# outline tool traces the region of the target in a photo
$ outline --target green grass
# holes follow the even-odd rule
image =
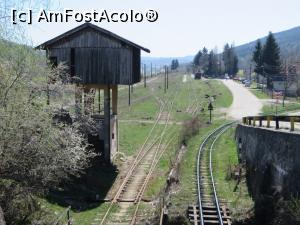
[[[132,155],[141,147],[153,126],[153,124],[151,123],[137,123],[119,122],[119,135],[120,145],[119,143],[120,148],[119,151],[123,153],[127,156],[131,156]],[[157,125],[157,127],[152,131],[157,134],[160,132],[163,127],[163,125]]]
[[[167,144],[168,141],[172,138],[173,141],[170,143],[162,156],[158,164],[155,169],[153,174],[154,174],[151,178],[148,184],[144,194],[144,197],[149,199],[153,199],[158,196],[161,190],[164,186],[166,181],[166,178],[171,167],[171,162],[175,159],[176,153],[179,148],[179,141],[181,129],[181,127],[177,125],[172,125],[168,130],[168,131],[164,137],[162,143],[162,147]]]
[[[95,219],[97,214],[100,215],[99,219],[103,218],[100,216],[103,215],[106,211],[109,206],[109,203],[103,203],[97,207],[84,211],[75,211],[71,210],[70,212],[70,216],[72,220],[74,225],[89,225],[94,222],[98,222],[93,220]],[[43,199],[41,199],[40,202],[44,211],[45,210],[50,213],[49,214],[52,219],[53,223],[57,218],[61,216],[60,224],[67,222],[67,218],[66,211],[67,208],[59,205],[50,203]],[[112,209],[113,212],[116,209]]]
[[[144,100],[140,101],[136,103],[132,103],[135,104],[130,106],[126,105],[119,109],[119,119],[128,120],[132,119],[139,120],[148,120],[146,119],[154,120],[157,116],[158,110],[159,112],[159,107],[157,103],[154,98],[151,95],[150,97]]]
[[[214,103],[216,107],[228,107],[231,105],[233,98],[231,93],[227,87],[223,85],[221,81],[214,80],[200,81],[196,81],[188,78],[186,83],[182,83],[182,77],[176,77],[176,82],[179,84],[176,90],[177,94],[174,100],[173,114],[172,119],[176,121],[184,121],[192,118],[192,115],[185,112],[182,113],[183,109],[189,106],[194,100],[194,103],[200,100],[201,98],[202,104],[207,105],[205,94],[213,95],[217,95],[216,101]],[[152,199],[158,195],[166,181],[166,177],[167,177],[170,170],[172,160],[175,160],[176,153],[180,145],[179,141],[177,141],[171,145],[163,156],[158,165],[154,173],[155,175],[150,181],[145,193],[145,196]],[[200,120],[202,120],[202,125],[208,120],[207,115],[207,109],[205,112],[200,115]],[[180,140],[181,131],[181,127],[177,126],[175,129],[176,140]],[[182,110],[181,113],[177,113],[178,108]],[[198,100],[195,96],[200,98]],[[171,133],[170,129],[168,133]]]
[[[255,88],[251,88],[249,89],[257,98],[262,99],[270,99],[270,96],[268,95],[260,89]]]
[[[179,169],[180,188],[176,194],[171,196],[172,207],[170,209],[173,214],[180,213],[178,214],[184,215],[188,205],[195,204],[196,200],[196,167],[197,157],[200,145],[206,136],[206,135],[219,126],[225,121],[216,121],[211,125],[204,125],[200,128],[199,133],[190,139],[187,144],[187,150],[184,156]]]
[[[216,95],[216,101],[213,103],[215,111],[219,108],[229,107],[233,100],[232,94],[229,89],[218,80],[195,80],[188,78],[186,83],[182,83],[180,79],[181,84],[178,89],[178,93],[174,102],[174,106],[172,114],[172,118],[176,121],[184,121],[192,118],[192,114],[186,113],[186,109],[191,105],[199,105],[198,112],[199,114],[202,107],[207,114],[208,99],[204,97],[207,95],[213,96],[211,95]]]
[[[293,111],[300,110],[300,103],[298,102],[293,102],[289,103],[285,103],[285,104],[284,108],[281,103],[277,104],[277,113],[280,114],[284,114],[288,112]],[[276,113],[276,105],[274,104],[267,104],[269,105],[264,105],[262,111],[264,115],[275,115]]]
[[[253,206],[253,202],[248,193],[247,187],[244,178],[237,187],[235,193],[234,190],[237,184],[237,180],[231,179],[231,173],[233,173],[235,165],[238,165],[238,161],[236,145],[234,137],[235,128],[231,128],[225,132],[216,143],[213,153],[213,170],[214,178],[216,182],[217,194],[219,199],[225,199],[228,203],[229,208],[232,212],[232,216],[234,220],[240,220],[244,219],[248,212]]]
[[[209,94],[217,94],[217,97],[215,103],[215,107],[230,107],[233,101],[233,97],[231,91],[224,85],[223,85],[221,81],[216,81],[212,80],[211,82],[210,80],[212,87],[211,85]]]

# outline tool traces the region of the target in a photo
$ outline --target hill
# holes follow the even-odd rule
[[[274,35],[281,50],[281,55],[283,60],[287,60],[292,62],[299,61],[300,61],[300,26],[288,30],[276,33],[274,33]],[[252,57],[252,53],[255,47],[256,41],[256,40],[249,43],[235,47],[235,50],[237,55],[239,59],[239,66],[240,68],[244,68],[249,65],[250,61]],[[264,43],[265,43],[266,39],[266,35],[265,37],[259,39]]]
[[[149,67],[150,69],[151,62],[154,69],[155,65],[157,69],[161,68],[166,65],[170,66],[173,59],[178,59],[180,65],[186,64],[192,62],[192,61],[194,57],[193,55],[189,55],[191,56],[175,57],[142,57],[142,63],[147,65],[147,71]]]
[[[278,43],[281,50],[281,55],[283,60],[287,60],[290,62],[300,61],[300,26],[282,32],[274,33],[274,35]],[[151,62],[154,68],[155,65],[158,69],[159,68],[165,65],[170,65],[173,58],[174,59],[178,59],[180,65],[192,62],[194,55],[179,57],[142,57],[142,63],[145,63],[147,66],[147,71],[150,66]],[[248,68],[252,57],[252,53],[254,49],[257,40],[253,40],[252,42],[235,47],[236,53],[239,59],[239,68]],[[260,38],[263,44],[266,39],[266,35],[265,37]]]

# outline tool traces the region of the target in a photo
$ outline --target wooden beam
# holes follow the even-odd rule
[[[111,157],[111,130],[110,125],[111,127],[110,110],[110,87],[108,84],[104,89],[104,129],[104,158],[107,163],[110,163]]]
[[[112,86],[112,113],[115,115],[117,115],[118,95],[118,87],[119,86],[116,85]]]
[[[108,86],[107,85],[101,84],[83,84],[81,85],[87,88],[91,88],[90,89],[92,88],[99,89],[104,89]]]

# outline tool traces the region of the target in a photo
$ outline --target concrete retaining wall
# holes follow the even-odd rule
[[[236,131],[236,139],[240,147],[240,160],[244,162],[246,166],[247,182],[250,193],[255,201],[262,201],[268,198],[275,199],[289,199],[292,195],[295,196],[300,193],[300,134],[253,127],[242,125],[238,125]]]

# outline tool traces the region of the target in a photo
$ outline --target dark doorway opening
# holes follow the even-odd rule
[[[75,48],[71,48],[70,57],[70,76],[73,77],[75,76]]]

